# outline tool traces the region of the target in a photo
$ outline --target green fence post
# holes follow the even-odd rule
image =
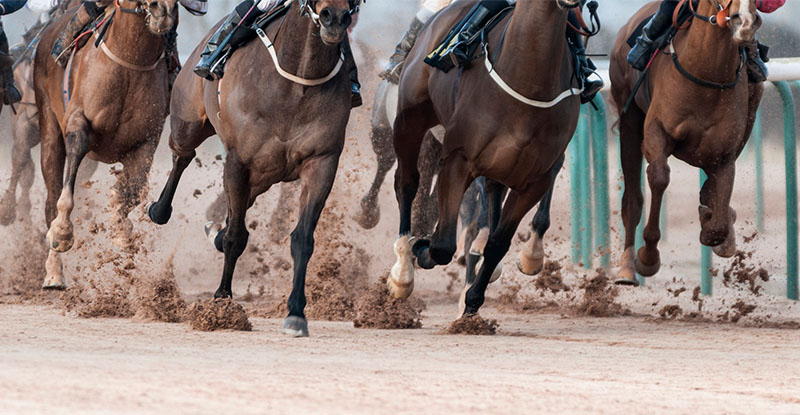
[[[712,260],[712,248],[701,244],[701,291],[703,295],[711,296],[713,291],[713,282],[711,273],[711,269],[713,265]],[[700,173],[700,187],[702,187],[707,179],[706,173],[701,168]]]
[[[594,201],[594,250],[600,253],[601,268],[608,268],[610,264],[610,236],[609,221],[610,217],[608,161],[606,107],[605,102],[601,95],[597,94],[593,101],[597,109],[592,114],[591,124],[592,128],[592,154],[594,181],[593,179]]]
[[[762,113],[760,108],[757,112],[752,137],[752,146],[754,149],[755,175],[756,217],[756,224],[759,232],[763,232],[765,228],[764,225],[764,190],[763,167],[763,134]]]
[[[580,187],[579,170],[580,166],[579,153],[579,131],[576,129],[568,147],[570,178],[570,189],[571,197],[570,201],[571,217],[571,258],[573,263],[576,264],[580,262],[580,258],[581,220],[582,216],[580,212],[582,204],[581,200],[583,196],[580,191]],[[578,130],[581,126],[579,121]]]
[[[786,244],[787,256],[787,298],[797,300],[798,296],[798,215],[797,176],[797,158],[795,120],[795,108],[790,85],[786,82],[773,82],[783,100],[785,160],[786,212],[787,220],[786,231],[787,239]],[[795,81],[795,86],[800,88],[800,82]]]
[[[592,268],[593,251],[592,246],[592,199],[591,176],[589,115],[587,107],[585,105],[581,107],[578,132],[579,144],[579,156],[580,164],[579,168],[580,182],[580,191],[582,195],[580,208],[582,232],[580,242],[581,261],[583,262],[585,268],[590,269]]]

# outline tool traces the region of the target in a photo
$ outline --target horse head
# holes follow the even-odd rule
[[[153,34],[162,35],[171,30],[177,19],[178,11],[177,4],[178,0],[139,0],[140,7],[144,10],[146,17],[148,28]]]
[[[729,24],[733,32],[734,41],[738,44],[745,44],[752,43],[755,37],[756,32],[761,24],[761,19],[756,7],[756,0],[730,0],[729,8],[730,18]]]
[[[361,0],[305,0],[304,5],[305,11],[320,28],[320,36],[323,42],[330,45],[334,45],[343,41],[347,33],[348,27],[352,24],[353,20],[352,16],[358,12]]]

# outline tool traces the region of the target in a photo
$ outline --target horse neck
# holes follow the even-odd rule
[[[503,41],[501,53],[494,65],[510,85],[522,94],[543,99],[548,97],[541,95],[558,90],[559,92],[567,87],[563,79],[570,68],[563,68],[563,57],[566,45],[565,33],[566,29],[567,11],[559,8],[555,1],[535,1],[525,0],[517,2]]]
[[[321,39],[317,28],[311,19],[300,14],[296,1],[287,13],[285,20],[281,25],[275,43],[278,57],[281,67],[288,72],[304,78],[313,79],[324,77],[334,68],[339,57],[339,45],[326,45]]]
[[[696,19],[688,30],[685,43],[684,52],[677,50],[681,65],[694,75],[704,79],[713,80],[717,82],[731,82],[734,78],[740,61],[739,57],[738,46],[734,41],[730,28],[724,29]],[[709,1],[701,1],[697,10],[698,14],[706,16],[717,14],[714,8]]]
[[[149,65],[155,62],[163,52],[164,40],[163,36],[156,35],[149,31],[144,15],[124,12],[118,9],[105,36],[104,41],[112,52],[126,62],[137,65]]]

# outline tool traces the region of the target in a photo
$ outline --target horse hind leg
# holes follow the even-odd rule
[[[531,225],[533,231],[530,238],[524,245],[518,256],[517,267],[522,274],[533,276],[538,274],[543,269],[545,255],[543,242],[545,234],[549,228],[551,223],[550,216],[550,211],[555,184],[558,174],[564,163],[564,158],[563,154],[554,167],[550,187],[547,192],[539,203]]]
[[[74,242],[73,227],[70,216],[74,206],[74,189],[79,166],[88,151],[88,121],[81,110],[70,115],[67,125],[65,141],[66,151],[66,169],[63,186],[57,202],[57,216],[50,225],[47,235],[47,241],[50,248],[58,252],[65,252],[71,249]]]
[[[499,224],[502,208],[503,200],[506,196],[507,187],[498,182],[487,178],[478,182],[479,186],[480,204],[479,203],[480,210],[477,219],[477,224],[478,231],[474,241],[470,245],[470,255],[476,255],[479,259],[476,265],[477,270],[483,265],[485,247],[488,242],[489,235],[496,230]],[[495,266],[490,278],[489,283],[497,281],[502,275],[502,261]]]
[[[18,214],[25,220],[29,220],[29,216],[31,208],[30,197],[30,189],[33,183],[35,169],[31,155],[31,148],[37,144],[39,133],[36,125],[37,119],[32,120],[20,113],[14,123],[14,137],[11,162],[12,172],[8,187],[0,203],[0,225],[6,226],[10,224],[17,218]],[[18,201],[16,197],[16,190],[19,184],[21,193]]]
[[[701,226],[700,242],[704,245],[711,246],[714,253],[719,256],[725,258],[732,257],[736,251],[735,231],[734,224],[736,220],[736,212],[730,205],[733,189],[735,174],[735,162],[727,162],[716,169],[708,169],[708,178],[701,192],[701,204],[699,211]]]
[[[308,337],[308,326],[304,313],[306,303],[305,288],[307,265],[314,251],[314,233],[320,216],[332,187],[338,163],[338,157],[329,157],[305,162],[300,174],[302,187],[300,199],[300,211],[298,223],[291,235],[291,250],[294,266],[293,288],[288,300],[288,307],[289,313],[283,325],[282,332],[295,337]]]
[[[378,225],[380,218],[380,209],[378,205],[379,192],[387,174],[394,164],[396,159],[392,143],[392,128],[374,127],[370,134],[373,150],[377,157],[377,169],[371,185],[367,192],[362,198],[360,202],[360,211],[354,216],[354,220],[364,229],[371,229]]]

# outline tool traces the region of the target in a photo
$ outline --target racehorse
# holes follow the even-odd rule
[[[34,87],[42,139],[41,166],[47,191],[45,214],[48,227],[47,240],[50,251],[46,265],[47,273],[43,287],[64,289],[65,285],[60,254],[69,250],[74,242],[73,227],[70,217],[74,205],[73,196],[78,168],[84,157],[110,164],[120,162],[123,166],[110,197],[113,214],[111,229],[114,243],[124,248],[131,248],[132,224],[127,215],[139,203],[147,181],[147,177],[168,111],[167,66],[162,56],[164,52],[164,36],[175,24],[178,12],[175,0],[118,0],[106,16],[110,20],[98,47],[87,46],[76,52],[66,70],[56,63],[50,55],[53,43],[67,22],[71,13],[64,14],[44,31],[34,61]]]
[[[148,214],[155,223],[165,224],[172,213],[171,203],[181,175],[195,155],[195,149],[207,138],[216,133],[221,137],[226,149],[223,179],[227,205],[226,225],[215,237],[215,246],[225,254],[221,283],[214,296],[218,298],[232,296],[232,279],[236,262],[246,247],[249,234],[245,225],[245,215],[258,196],[278,182],[301,180],[299,221],[291,236],[291,251],[294,262],[293,288],[288,300],[289,315],[284,322],[283,333],[295,336],[308,336],[308,327],[304,312],[306,298],[304,290],[307,264],[314,250],[314,231],[333,184],[344,142],[351,106],[350,80],[342,65],[341,42],[347,41],[346,30],[359,3],[345,0],[292,1],[289,11],[258,34],[261,39],[242,46],[229,59],[225,76],[221,81],[207,81],[186,70],[179,74],[172,96],[170,146],[173,152],[173,168],[158,201],[148,206]],[[192,68],[199,59],[205,41],[194,52],[185,67]],[[264,46],[273,42],[275,54],[271,55]]]
[[[662,199],[670,178],[668,159],[671,155],[704,171],[708,177],[700,192],[699,216],[701,225],[700,243],[713,248],[714,253],[722,257],[731,257],[737,251],[733,224],[737,215],[730,206],[735,174],[735,162],[750,136],[763,90],[763,84],[749,82],[746,75],[742,75],[745,56],[740,49],[742,45],[752,42],[760,23],[754,0],[693,0],[697,3],[694,20],[687,30],[680,32],[669,45],[670,56],[658,55],[651,62],[648,81],[627,110],[621,112],[619,121],[621,156],[625,187],[622,202],[622,216],[625,229],[625,249],[619,261],[618,283],[636,285],[635,272],[643,276],[652,276],[660,269],[661,259],[657,246],[660,239],[659,220]],[[613,98],[618,108],[623,109],[640,74],[626,63],[626,56],[631,47],[626,42],[643,20],[654,13],[658,5],[656,1],[645,6],[633,16],[617,37],[611,57],[610,74]],[[652,196],[648,219],[643,234],[645,245],[634,255],[634,231],[641,217],[643,201],[640,179],[643,155],[648,162],[647,177]],[[710,23],[712,15],[719,25]]]
[[[486,38],[484,63],[444,73],[424,64],[423,60],[451,28],[473,5],[469,2],[457,2],[436,16],[422,32],[408,56],[400,81],[399,101],[393,139],[398,161],[395,186],[400,212],[400,233],[394,245],[397,259],[388,282],[390,291],[397,297],[410,296],[414,273],[413,258],[423,269],[450,263],[456,248],[456,227],[459,209],[465,190],[477,177],[486,176],[489,202],[490,234],[483,253],[484,259],[475,281],[468,281],[462,296],[463,315],[475,314],[484,301],[486,288],[494,271],[509,248],[513,236],[524,215],[541,200],[552,186],[566,147],[577,125],[581,91],[573,85],[574,60],[565,40],[568,9],[581,6],[579,0],[517,2],[515,11],[501,18],[496,28]],[[439,219],[431,240],[419,239],[410,245],[411,204],[417,191],[419,180],[417,165],[422,140],[427,130],[439,123],[445,127],[441,166],[438,173],[438,194]],[[503,202],[506,187],[510,192]]]

